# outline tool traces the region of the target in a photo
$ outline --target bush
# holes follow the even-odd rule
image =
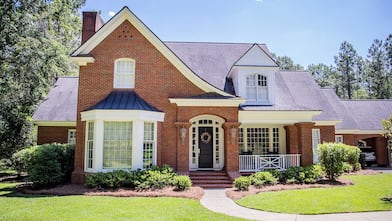
[[[181,191],[189,189],[192,185],[191,178],[190,180],[189,176],[174,176],[172,180],[172,184],[175,188],[173,189],[176,191]]]
[[[175,175],[175,174],[169,171],[165,170],[161,171],[162,170],[157,170],[153,169],[155,170],[147,170],[145,174],[143,174],[141,178],[142,182],[137,184],[136,187],[138,189],[162,189],[162,188],[171,184],[171,180]]]
[[[23,149],[13,154],[11,158],[11,162],[13,169],[15,169],[18,173],[27,172],[29,167],[28,164],[30,163],[32,154],[35,150],[37,147],[35,146],[33,147],[31,147]]]
[[[90,188],[95,187],[106,188],[110,188],[129,187],[133,185],[132,173],[130,173],[126,171],[121,170],[117,170],[115,171],[104,173],[102,172],[90,174],[91,175],[86,176],[85,185]]]
[[[343,170],[345,173],[349,173],[353,171],[353,167],[351,166],[352,165],[346,162],[344,162],[343,165]]]
[[[251,181],[250,181],[249,177],[242,176],[237,178],[234,181],[234,185],[237,189],[238,190],[242,191],[244,190],[248,190],[250,185],[251,185]]]
[[[34,188],[42,188],[54,186],[58,184],[70,181],[72,170],[73,172],[74,145],[62,144],[52,143],[54,144],[48,144],[40,145],[24,149],[14,154],[12,158],[14,168],[19,172],[27,172],[29,176],[28,180],[32,182]]]
[[[282,172],[278,170],[274,169],[268,169],[263,171],[268,172],[269,172],[269,173],[280,181],[282,177]]]
[[[347,159],[345,151],[345,150],[346,149],[341,147],[345,145],[343,144],[330,143],[326,143],[322,144],[319,144],[318,148],[319,152],[319,160],[325,171],[327,176],[330,180],[334,180],[343,173],[343,163],[345,159]]]
[[[275,185],[278,183],[278,179],[271,174],[270,172],[266,171],[262,172],[258,172],[253,174],[249,177],[251,184],[255,186],[257,188],[261,188],[262,186],[269,185]]]
[[[321,166],[317,164],[305,167],[289,167],[286,171],[282,172],[281,181],[286,183],[289,184],[298,183],[296,184],[310,183],[314,183],[318,181],[323,178],[325,174],[324,173]]]
[[[345,157],[344,161],[352,165],[353,166],[359,162],[360,155],[361,151],[358,147],[354,146],[344,145],[346,144],[340,144],[340,145],[343,149],[344,147]]]

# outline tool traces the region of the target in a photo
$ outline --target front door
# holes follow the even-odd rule
[[[213,127],[199,127],[198,133],[199,135],[199,146],[200,150],[199,159],[199,168],[213,168]]]

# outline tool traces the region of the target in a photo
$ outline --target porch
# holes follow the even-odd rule
[[[264,170],[268,169],[285,170],[290,167],[296,166],[300,166],[300,160],[301,154],[275,154],[271,155],[239,155],[239,172],[255,172]]]

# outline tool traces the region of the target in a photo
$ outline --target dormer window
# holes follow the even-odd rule
[[[259,103],[267,103],[269,102],[268,95],[268,83],[267,78],[265,75],[259,74],[251,74],[246,77],[246,97],[248,101],[251,101]]]
[[[118,59],[115,61],[114,74],[114,88],[127,88],[131,89],[135,87],[135,62],[133,59],[125,58],[120,58],[122,59]]]

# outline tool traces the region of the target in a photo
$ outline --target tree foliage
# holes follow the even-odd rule
[[[84,0],[4,0],[0,6],[0,58],[1,62],[0,67],[0,157],[9,157],[17,150],[31,144],[31,117],[39,101],[41,101],[54,81],[56,77],[69,74],[72,68],[68,55],[78,44],[81,25],[78,9],[84,4]]]
[[[295,71],[304,70],[304,67],[299,64],[295,64],[295,63],[290,57],[286,56],[279,56],[275,55],[277,54],[271,53],[272,56],[275,60],[279,66],[281,70],[288,70]]]

